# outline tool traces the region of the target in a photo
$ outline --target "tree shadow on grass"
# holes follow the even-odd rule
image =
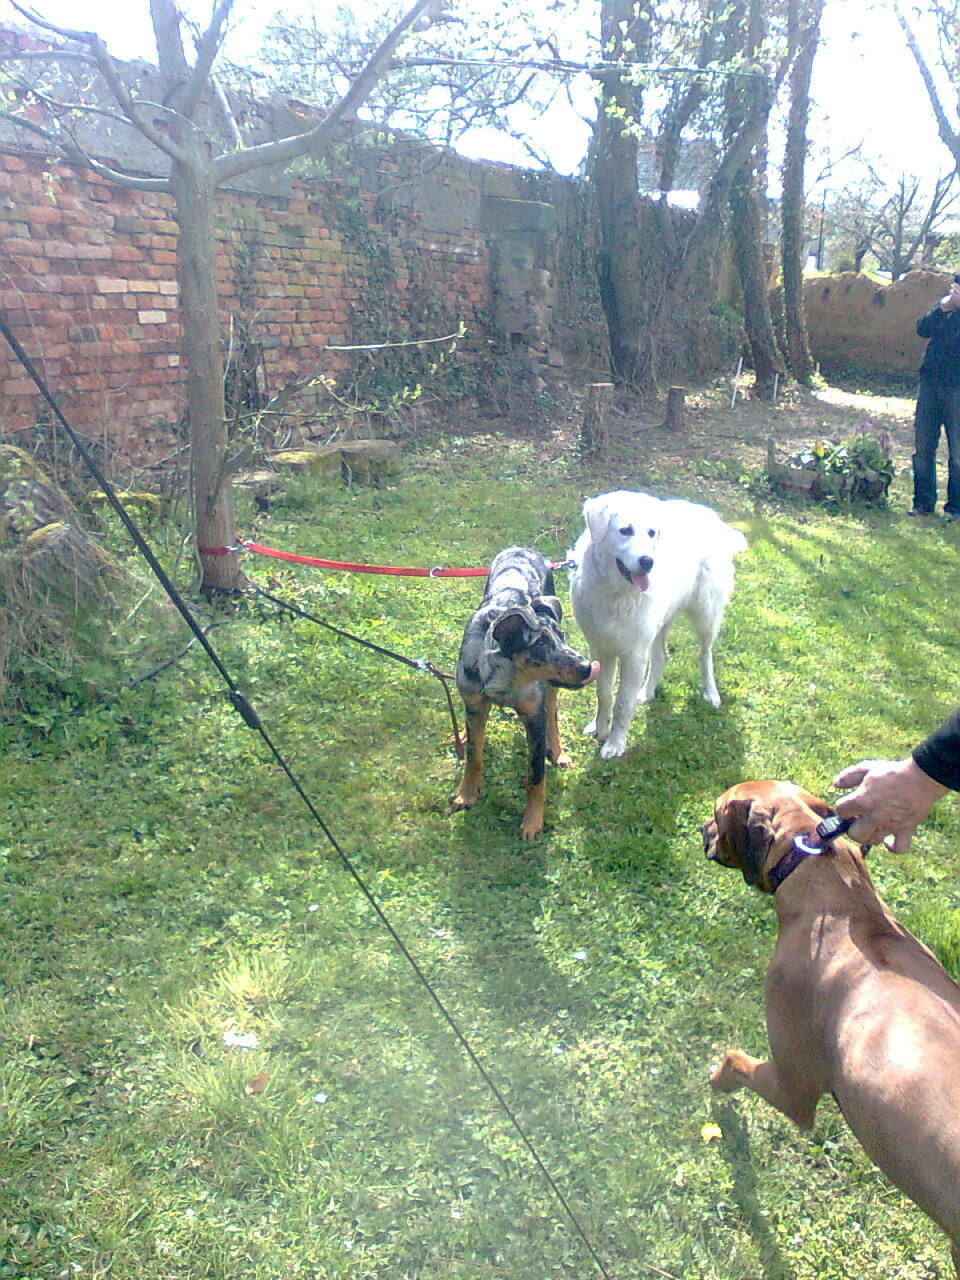
[[[916,522],[868,511],[860,515],[859,523],[883,534],[872,542],[838,540],[828,524],[756,521],[752,533],[756,564],[802,584],[791,631],[784,631],[783,642],[800,653],[806,649],[805,624],[814,618],[841,631],[853,662],[858,652],[863,670],[877,669],[883,663],[898,676],[893,692],[923,686],[927,681],[923,655],[953,645],[950,614],[936,603],[955,594],[960,536],[956,526],[941,526],[940,521]],[[917,731],[910,723],[912,703],[899,706],[895,697],[884,698],[884,715],[891,722],[890,742],[913,738]]]

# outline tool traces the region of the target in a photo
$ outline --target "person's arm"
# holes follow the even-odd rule
[[[938,303],[917,320],[916,329],[918,336],[925,338],[930,338],[939,330],[947,316],[952,312],[960,308],[960,282],[953,281],[949,292],[940,299]]]
[[[916,332],[919,337],[929,339],[939,330],[948,313],[942,309],[938,303],[916,321]]]
[[[941,797],[950,790],[960,791],[960,711],[960,707],[954,714],[915,748],[910,757],[900,761],[863,761],[842,771],[833,781],[838,789],[856,788],[837,802],[836,811],[841,817],[858,819],[849,830],[850,838],[866,846],[882,841],[894,852],[906,852],[915,830]]]
[[[913,750],[912,757],[914,761],[924,773],[947,789],[960,791],[960,708],[950,718]]]
[[[912,756],[900,761],[864,761],[843,770],[833,781],[838,789],[857,788],[836,802],[836,812],[842,817],[856,819],[848,834],[852,840],[866,847],[883,842],[892,852],[903,853],[909,848],[915,829],[949,788],[928,775]]]

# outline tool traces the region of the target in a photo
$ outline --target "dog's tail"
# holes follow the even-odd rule
[[[745,535],[739,530],[728,524],[716,513],[706,508],[712,518],[701,522],[700,529],[707,550],[704,558],[708,561],[727,560],[747,549],[748,544]]]
[[[734,557],[745,550],[749,544],[743,533],[717,518],[708,533],[709,540],[701,561],[701,572],[706,572],[717,584],[724,582],[728,593],[732,589],[734,573]]]
[[[723,526],[725,531],[727,547],[731,555],[735,555],[747,549],[748,543],[745,535],[739,530],[729,525],[725,524]]]

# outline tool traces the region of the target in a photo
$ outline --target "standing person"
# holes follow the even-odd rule
[[[857,788],[836,802],[836,811],[841,817],[857,819],[849,832],[851,839],[864,845],[876,844],[882,840],[891,851],[903,853],[909,848],[915,829],[942,797],[950,791],[960,791],[960,712],[960,708],[950,718],[914,749],[910,756],[900,761],[864,761],[843,770],[834,780],[834,787]]]
[[[960,518],[960,275],[955,275],[949,292],[929,311],[917,321],[916,330],[919,336],[929,340],[919,371],[919,384],[915,414],[915,451],[912,458],[914,487],[912,516],[933,515],[936,499],[936,458],[942,427],[946,434],[948,449],[948,482],[944,518],[951,521]]]

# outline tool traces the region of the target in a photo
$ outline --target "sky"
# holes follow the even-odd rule
[[[860,144],[875,158],[880,172],[894,181],[904,172],[928,181],[951,168],[947,151],[937,137],[934,121],[920,77],[893,15],[870,0],[827,0],[823,28],[823,41],[815,63],[813,93],[819,107],[810,128],[811,140],[825,140],[835,155]],[[147,0],[85,0],[81,7],[75,0],[36,0],[35,8],[51,21],[98,31],[116,56],[154,58]],[[551,162],[562,172],[575,172],[586,148],[587,130],[572,114],[542,125]],[[528,154],[490,130],[478,131],[459,148],[474,157],[529,164]],[[234,39],[238,46],[255,47],[259,30],[276,5],[238,0],[235,12],[242,16]],[[7,0],[0,0],[0,19],[17,18]],[[843,183],[842,173],[828,179],[832,188]],[[318,11],[334,7],[318,0],[311,7]]]

